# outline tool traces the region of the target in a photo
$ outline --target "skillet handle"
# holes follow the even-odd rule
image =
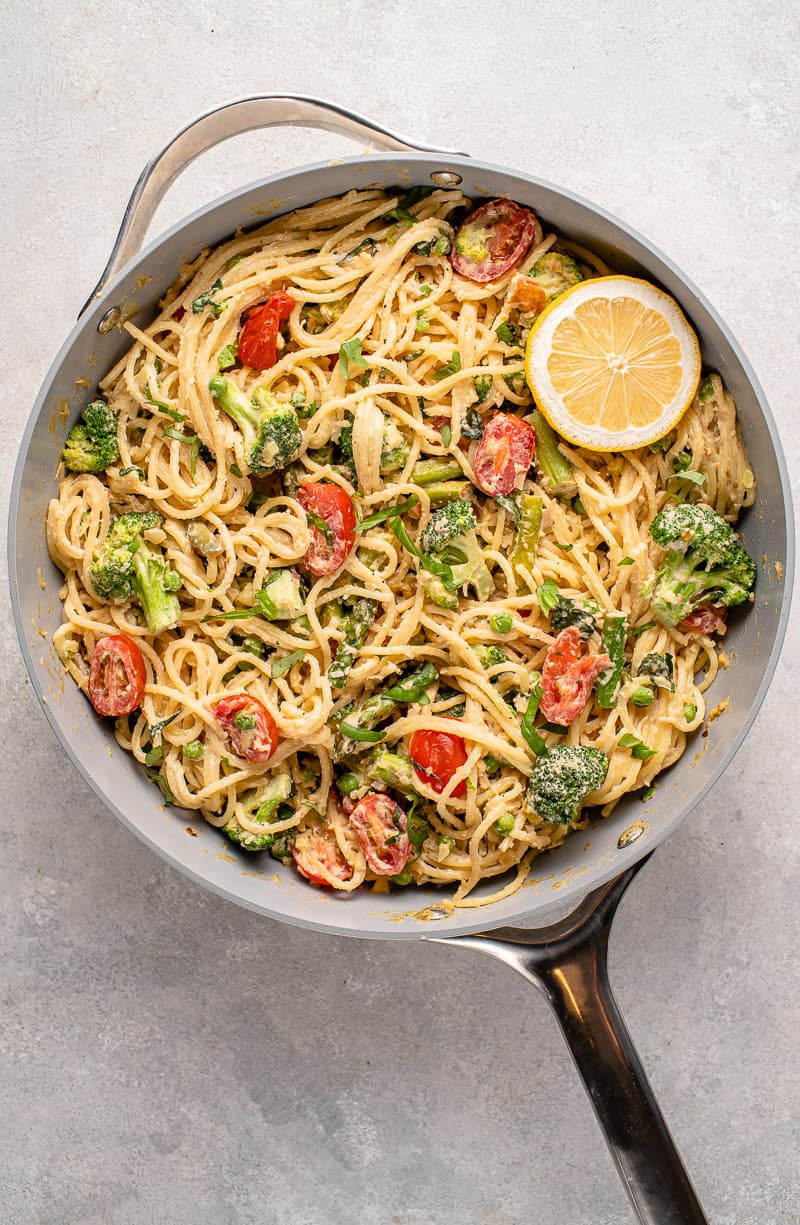
[[[412,150],[441,153],[445,158],[455,152],[416,142],[401,136],[362,116],[330,102],[299,95],[259,95],[228,102],[199,116],[178,132],[144,168],[129,199],[111,255],[99,281],[80,313],[98,296],[106,284],[140,248],[159,203],[178,175],[197,157],[228,138],[256,129],[277,126],[298,126],[328,131],[359,140],[368,140],[379,150]]]
[[[468,947],[490,955],[510,966],[543,992],[552,1007],[586,1089],[637,1218],[644,1225],[708,1225],[610,987],[607,965],[608,939],[614,914],[626,889],[641,863],[593,893],[564,921],[536,932],[510,928],[437,942]]]

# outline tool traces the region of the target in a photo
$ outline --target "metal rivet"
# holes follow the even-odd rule
[[[120,324],[122,314],[121,309],[115,306],[109,309],[101,318],[97,325],[97,331],[102,334],[105,334]]]
[[[630,845],[640,837],[645,831],[645,826],[638,821],[626,829],[619,837],[617,844],[619,849],[623,849]]]
[[[439,171],[431,173],[430,177],[433,183],[441,187],[456,187],[462,183],[462,176],[452,171]]]

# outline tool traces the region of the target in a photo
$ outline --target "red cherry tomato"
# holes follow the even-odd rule
[[[215,705],[212,712],[232,750],[236,755],[248,761],[261,763],[269,760],[277,747],[279,738],[278,729],[272,716],[259,700],[245,693],[236,693],[225,697]]]
[[[437,793],[441,793],[450,781],[453,775],[467,760],[467,752],[463,738],[458,736],[436,730],[423,730],[414,732],[410,740],[409,752],[416,774]],[[462,780],[452,792],[452,797],[463,798],[467,795],[466,781]]]
[[[533,212],[507,199],[495,199],[481,206],[468,216],[457,233],[451,259],[454,268],[461,275],[475,282],[484,283],[500,277],[518,264],[534,241],[541,241],[541,228]]]
[[[132,712],[140,706],[146,681],[146,671],[142,651],[136,643],[124,635],[107,635],[98,640],[92,652],[88,687],[90,699],[95,710],[101,715],[118,717]]]
[[[331,830],[301,834],[292,846],[292,855],[299,873],[316,886],[324,888],[334,888],[334,884],[313,870],[321,866],[334,878],[343,883],[349,880],[353,874],[352,866],[346,861]]]
[[[522,488],[535,453],[536,437],[534,428],[528,423],[510,414],[499,412],[492,416],[486,426],[476,451],[474,464],[475,482],[482,491],[492,496],[509,493]]]
[[[700,606],[679,622],[679,628],[692,632],[709,634],[722,632],[726,626],[727,609],[723,606],[715,606],[711,604],[706,604]]]
[[[599,674],[612,663],[607,653],[582,656],[584,645],[577,627],[569,626],[562,631],[548,649],[542,672],[542,697],[539,708],[546,719],[558,724],[567,725],[581,712],[588,701],[591,689]]]
[[[302,486],[297,493],[297,499],[309,516],[315,516],[325,524],[329,538],[310,520],[311,543],[303,559],[303,565],[316,577],[332,574],[341,567],[352,550],[355,538],[356,519],[352,501],[347,493],[336,484],[320,482]]]
[[[402,809],[388,796],[382,793],[370,793],[357,803],[348,817],[359,839],[370,869],[378,875],[395,875],[403,870],[411,852],[411,846],[407,831],[406,816]]]
[[[296,304],[296,300],[282,290],[271,295],[266,303],[256,306],[250,313],[240,333],[237,352],[239,361],[253,369],[262,370],[272,367],[278,359],[277,337],[281,326],[289,317]]]

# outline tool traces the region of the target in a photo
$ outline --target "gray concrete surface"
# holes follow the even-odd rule
[[[0,859],[0,1220],[6,1225],[451,1225],[624,1225],[631,1217],[594,1120],[544,1003],[501,966],[444,948],[347,942],[277,926],[208,895],[159,861],[112,820],[65,759],[30,692],[8,616],[2,601],[2,855]],[[0,440],[3,524],[15,447],[39,382],[106,258],[130,186],[153,149],[197,111],[234,95],[281,88],[330,96],[418,136],[542,174],[599,202],[654,238],[704,288],[743,342],[770,396],[797,479],[798,321],[798,13],[788,2],[464,5],[453,3],[185,3],[1,2],[3,430]],[[778,676],[747,744],[710,797],[648,865],[622,906],[613,942],[612,971],[621,1003],[711,1220],[717,1225],[789,1225],[800,1220],[798,975],[797,650],[797,615]],[[175,188],[159,224],[175,220],[201,201],[269,171],[343,152],[345,141],[287,130],[243,139],[207,157]]]

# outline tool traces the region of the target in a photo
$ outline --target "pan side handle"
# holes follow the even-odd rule
[[[129,199],[111,255],[99,281],[80,313],[82,315],[108,282],[140,248],[159,203],[175,179],[198,156],[231,137],[256,129],[277,126],[297,126],[328,131],[357,140],[366,140],[379,150],[440,152],[444,157],[453,156],[455,152],[416,142],[401,136],[358,114],[329,102],[299,95],[259,95],[231,101],[197,117],[169,140],[144,168]]]
[[[568,918],[548,928],[531,931],[512,928],[436,942],[472,948],[503,961],[544,993],[556,1016],[638,1220],[644,1225],[708,1225],[704,1214],[652,1090],[610,986],[607,965],[608,938],[613,917],[622,895],[641,864],[636,865],[624,874],[588,896]]]

